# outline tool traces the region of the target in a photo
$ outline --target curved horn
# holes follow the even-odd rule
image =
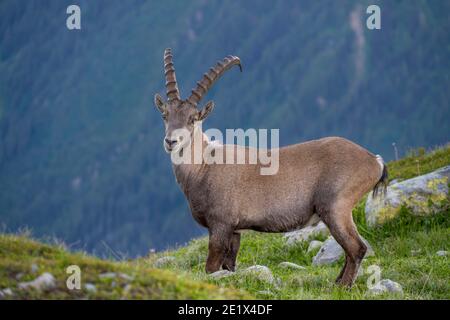
[[[216,65],[203,75],[203,77],[197,84],[196,88],[192,90],[192,93],[188,100],[195,107],[202,98],[208,91],[212,86],[224,73],[226,71],[233,67],[233,66],[238,65],[242,73],[242,68],[240,60],[238,57],[230,55],[223,59],[223,61],[218,61]]]
[[[180,95],[177,83],[173,61],[172,62],[173,58],[172,53],[170,48],[166,48],[164,54],[164,67],[166,82],[166,92],[168,100],[168,101],[179,100],[180,100]]]

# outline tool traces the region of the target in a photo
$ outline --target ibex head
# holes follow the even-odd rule
[[[171,49],[166,49],[164,55],[164,66],[166,82],[166,89],[167,101],[164,101],[162,97],[158,94],[155,95],[155,105],[162,115],[165,126],[164,148],[168,152],[176,151],[181,144],[181,137],[176,132],[181,129],[187,130],[192,134],[196,122],[204,120],[212,110],[215,104],[211,101],[207,102],[201,110],[197,109],[198,104],[203,97],[223,73],[235,65],[239,65],[241,72],[242,69],[239,57],[228,56],[221,61],[218,61],[216,65],[203,75],[203,77],[197,84],[196,88],[192,90],[192,93],[188,99],[182,100],[178,89]]]

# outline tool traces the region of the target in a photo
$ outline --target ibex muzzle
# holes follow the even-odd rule
[[[322,220],[329,228],[330,232],[346,253],[345,265],[337,279],[338,283],[348,286],[352,285],[356,277],[359,267],[367,249],[359,235],[352,218],[352,209],[361,198],[372,189],[376,192],[380,187],[387,184],[387,171],[382,159],[354,143],[340,137],[328,137],[277,149],[279,156],[279,169],[275,175],[259,175],[261,163],[251,164],[225,164],[193,163],[172,164],[176,179],[188,200],[194,220],[209,230],[209,251],[205,270],[210,273],[222,268],[234,271],[240,243],[240,231],[248,229],[265,232],[286,232],[301,228],[314,221]],[[241,66],[239,57],[229,56],[219,62],[205,74],[188,99],[181,100],[177,84],[171,50],[166,48],[164,56],[167,96],[167,101],[163,100],[159,94],[155,94],[155,105],[162,114],[166,131],[164,146],[167,152],[179,151],[180,147],[195,148],[211,148],[211,143],[196,124],[206,118],[215,105],[210,101],[201,109],[197,110],[197,105],[210,88],[225,71],[236,65]],[[252,148],[234,145],[214,146],[224,154],[244,148],[247,153]],[[184,139],[180,139],[179,131],[188,132]],[[201,137],[200,141],[191,138],[198,133]]]

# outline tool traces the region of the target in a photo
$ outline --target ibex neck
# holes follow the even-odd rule
[[[176,164],[172,164],[174,173],[177,181],[180,185],[186,194],[188,186],[193,184],[200,183],[208,165],[205,162],[202,155],[198,160],[194,158],[194,153],[199,151],[200,149],[202,154],[207,146],[209,142],[208,138],[202,131],[195,133],[199,135],[197,139],[193,139],[189,147],[191,152],[191,158],[189,163]],[[201,143],[201,147],[196,147],[196,143]]]

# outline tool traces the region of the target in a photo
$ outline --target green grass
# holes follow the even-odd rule
[[[147,257],[128,261],[103,260],[81,253],[71,253],[62,246],[43,244],[21,235],[0,235],[0,289],[11,288],[14,292],[14,298],[33,299],[122,299],[241,299],[254,297],[263,299],[450,299],[450,273],[448,257],[435,254],[440,250],[447,250],[450,241],[449,199],[441,203],[441,210],[430,216],[414,216],[404,207],[397,217],[378,227],[370,228],[366,225],[363,200],[354,210],[354,219],[359,231],[372,245],[376,255],[364,260],[362,267],[365,272],[368,266],[375,264],[381,268],[381,277],[390,279],[403,285],[404,294],[375,296],[368,295],[366,282],[371,275],[366,272],[359,277],[351,290],[335,285],[334,281],[343,265],[343,258],[335,264],[317,267],[312,265],[312,259],[316,252],[307,253],[307,242],[291,247],[287,246],[282,234],[267,234],[248,231],[242,235],[241,248],[238,257],[238,270],[257,264],[269,267],[277,280],[272,285],[238,273],[230,277],[214,280],[204,272],[208,243],[206,237],[192,240],[188,245],[169,251],[151,254]],[[419,151],[397,162],[390,162],[388,166],[392,179],[405,179],[417,176],[417,162],[422,174],[450,164],[450,147],[446,147],[427,154]],[[19,282],[32,280],[44,272],[51,272],[57,278],[57,288],[42,292],[17,289]],[[78,265],[82,271],[82,283],[93,283],[98,290],[94,293],[83,290],[67,290],[65,283],[67,278],[66,267],[73,264]],[[175,257],[175,261],[160,270],[152,268],[156,259],[167,255]],[[135,278],[129,281],[119,278],[113,279],[100,279],[99,274],[106,272],[124,273]],[[304,266],[305,270],[287,270],[279,267],[279,262],[288,261]],[[37,273],[31,271],[33,263],[40,267]]]
[[[424,148],[420,148],[411,150],[406,157],[396,161],[392,161],[388,163],[389,177],[390,180],[396,179],[403,180],[412,178],[416,176],[425,174],[450,164],[450,145],[443,146],[445,147],[438,148],[427,153]]]
[[[330,266],[312,266],[312,259],[316,252],[307,253],[307,243],[292,247],[287,247],[282,235],[247,232],[243,234],[238,260],[238,270],[255,264],[264,265],[271,269],[275,277],[280,279],[278,284],[271,285],[254,279],[237,274],[231,277],[213,281],[204,271],[207,248],[207,238],[195,239],[186,246],[174,251],[166,252],[162,254],[176,257],[176,261],[166,269],[179,272],[187,272],[191,278],[227,287],[242,288],[259,298],[282,299],[365,299],[378,298],[431,299],[450,299],[450,271],[447,257],[436,256],[437,251],[446,249],[450,239],[449,209],[430,217],[412,217],[406,210],[395,219],[382,227],[361,233],[371,243],[376,255],[365,259],[363,265],[364,269],[373,264],[380,266],[382,270],[381,276],[400,283],[403,287],[404,293],[403,297],[390,295],[379,297],[372,297],[367,294],[366,281],[371,274],[365,274],[358,278],[354,287],[350,290],[335,285],[334,281],[343,265],[343,259]],[[291,261],[307,268],[304,270],[286,270],[277,265],[284,261]],[[261,291],[271,291],[270,295],[258,293]],[[149,260],[152,260],[161,255],[156,255]]]
[[[31,240],[28,236],[6,235],[0,235],[0,289],[11,288],[15,294],[6,298],[23,299],[159,299],[236,299],[251,298],[250,295],[241,290],[219,288],[212,284],[202,283],[181,275],[165,270],[154,269],[147,263],[140,261],[128,261],[116,262],[108,260],[103,260],[81,253],[71,253],[61,246],[44,244]],[[18,289],[18,283],[32,280],[44,272],[50,272],[56,279],[56,288],[44,291]],[[82,286],[82,290],[68,290],[66,284],[67,277],[66,268],[71,265],[78,265],[81,270],[81,284],[91,283],[96,286],[96,292],[90,292]],[[107,272],[124,273],[132,277],[132,280],[126,280],[120,277],[112,279],[101,279],[99,275]],[[38,266],[38,271],[32,272],[32,264]]]

